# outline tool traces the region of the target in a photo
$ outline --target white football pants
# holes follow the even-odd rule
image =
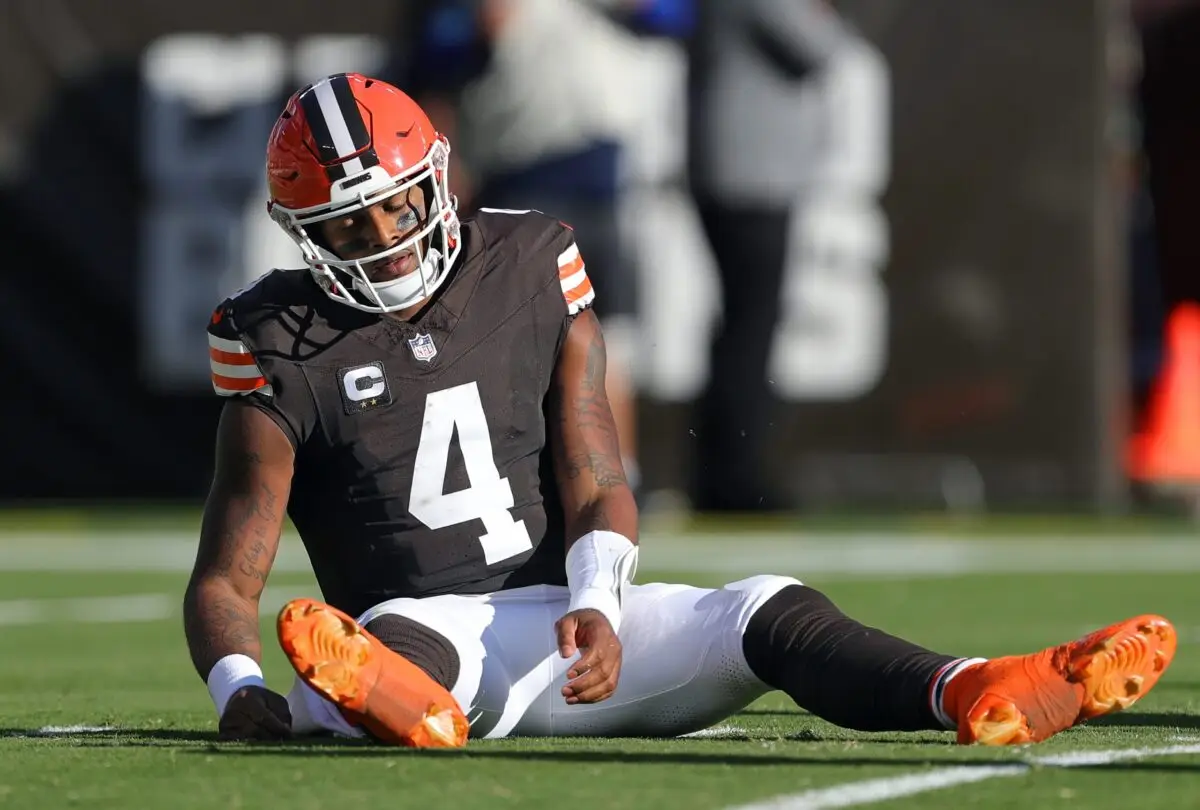
[[[451,691],[471,722],[471,738],[497,738],[509,736],[675,736],[704,729],[737,712],[770,689],[751,672],[742,651],[742,638],[753,612],[783,588],[800,582],[786,576],[755,576],[715,590],[660,583],[627,586],[619,634],[624,654],[616,693],[600,703],[568,705],[561,693],[566,671],[578,656],[563,660],[558,653],[554,624],[566,611],[570,595],[565,586],[532,586],[476,596],[445,595],[419,599],[395,599],[376,605],[357,619],[363,625],[384,614],[402,615],[441,634],[454,645],[460,660],[459,676]],[[330,703],[298,679],[288,698],[296,734],[325,730],[347,736],[363,736]]]

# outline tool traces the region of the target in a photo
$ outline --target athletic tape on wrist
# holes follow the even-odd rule
[[[595,609],[606,615],[615,632],[620,626],[623,587],[631,581],[636,571],[638,547],[627,538],[616,532],[597,530],[581,536],[569,549],[566,556],[566,570],[571,599],[568,610]]]

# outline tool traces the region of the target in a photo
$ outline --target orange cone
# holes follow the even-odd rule
[[[1171,312],[1166,325],[1165,354],[1162,368],[1151,392],[1144,429],[1131,437],[1128,447],[1127,470],[1132,479],[1145,482],[1180,484],[1200,483],[1200,304],[1186,303],[1178,306]]]

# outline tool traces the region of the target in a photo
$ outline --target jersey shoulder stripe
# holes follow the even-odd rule
[[[576,243],[572,242],[557,258],[561,288],[568,308],[568,314],[573,315],[591,305],[595,297],[595,292],[587,275],[585,263]]]
[[[253,393],[271,397],[271,387],[246,344],[235,337],[225,337],[214,333],[220,331],[230,335],[230,330],[220,328],[228,316],[223,308],[219,308],[214,314],[208,329],[209,355],[212,387],[217,395],[226,397],[247,395]]]

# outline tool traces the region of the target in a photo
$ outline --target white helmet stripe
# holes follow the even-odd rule
[[[317,84],[314,88],[314,92],[319,104],[319,108],[339,158],[344,158],[354,154],[358,150],[350,133],[349,127],[340,107],[331,83],[327,81]]]

